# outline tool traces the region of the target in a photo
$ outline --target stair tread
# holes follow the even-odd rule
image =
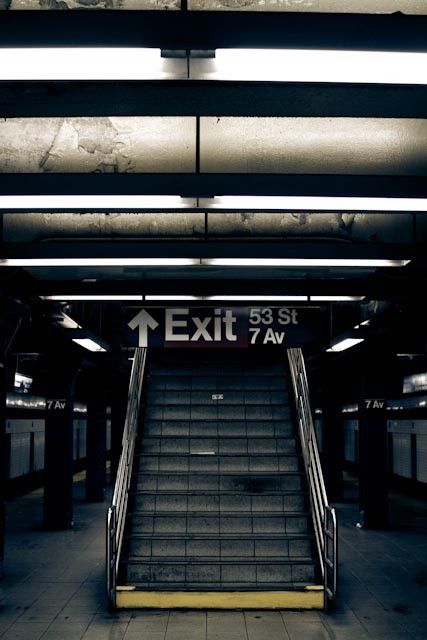
[[[265,471],[252,470],[246,471],[213,471],[207,470],[203,472],[203,476],[242,476],[261,477],[263,478],[268,477],[272,477],[276,478],[282,476],[300,476],[304,474],[301,470]],[[200,476],[200,471],[195,470],[193,471],[137,471],[134,476],[146,475],[167,476],[184,476],[195,475]]]
[[[276,533],[243,533],[226,533],[219,535],[215,535],[211,533],[205,534],[196,533],[198,534],[162,533],[145,533],[133,533],[125,537],[128,539],[143,540],[147,539],[166,540],[174,539],[175,540],[202,540],[206,541],[213,540],[219,540],[223,541],[232,540],[283,540],[287,541],[292,540],[310,540],[314,537],[311,533],[304,534],[300,533],[296,534]]]
[[[242,440],[247,441],[258,440],[262,441],[267,440],[275,440],[279,439],[286,440],[295,440],[294,435],[273,435],[275,436],[264,435],[192,435],[185,434],[179,435],[143,435],[139,438],[140,442],[156,439],[156,440],[171,439],[185,439],[208,440],[217,439],[226,440]]]
[[[224,458],[245,458],[249,457],[262,458],[267,458],[288,457],[292,458],[296,457],[301,458],[302,454],[298,452],[283,452],[273,453],[269,452],[249,453],[222,453],[194,452],[190,453],[176,452],[142,452],[135,455],[135,458],[148,457],[176,457],[180,458],[199,457],[207,457],[211,459]]]
[[[210,592],[221,591],[225,592],[238,591],[246,592],[271,591],[297,591],[305,592],[308,586],[315,586],[322,587],[322,585],[315,585],[312,583],[299,583],[293,582],[285,583],[281,582],[273,583],[255,583],[251,584],[238,582],[231,583],[179,583],[161,582],[151,583],[131,581],[126,586],[132,586],[133,590],[138,591],[165,591],[172,592],[183,591]],[[122,585],[118,585],[119,590]]]
[[[130,556],[127,560],[123,561],[123,565],[130,564],[188,564],[190,560],[192,565],[210,565],[214,564],[229,565],[281,565],[286,566],[291,564],[300,565],[315,565],[315,561],[310,556],[304,557],[292,558],[280,556],[274,556],[262,558],[258,557],[244,557],[222,558],[218,556]]]
[[[206,489],[208,490],[199,490],[151,490],[137,489],[128,493],[131,495],[175,495],[173,496],[181,495],[185,496],[192,495],[210,495],[208,496],[216,495],[220,496],[224,495],[247,496],[298,496],[306,496],[309,494],[305,491],[293,490],[286,491],[286,490],[275,491],[269,490],[261,493],[257,492],[244,492],[244,494],[240,491],[232,491],[226,490],[222,491]]]
[[[227,517],[235,517],[237,518],[248,517],[308,517],[310,512],[304,511],[243,511],[239,512],[233,511],[169,511],[163,511],[159,512],[155,511],[147,511],[135,512],[135,511],[128,514],[131,517],[153,516],[162,517],[182,517],[187,515],[191,516],[210,517],[218,517],[219,515]]]

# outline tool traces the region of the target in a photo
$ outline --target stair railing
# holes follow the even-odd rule
[[[142,385],[144,376],[146,357],[146,348],[136,348],[131,373],[128,393],[127,408],[122,443],[122,451],[118,467],[116,479],[112,501],[107,513],[107,535],[106,539],[107,575],[107,595],[110,609],[116,609],[116,592],[117,576],[126,518],[129,488],[131,479],[136,437],[137,433],[140,407]]]
[[[329,505],[324,482],[317,442],[310,405],[308,383],[303,355],[301,348],[292,348],[287,350],[296,403],[296,407],[303,457],[309,488],[309,492],[313,518],[314,530],[324,584],[325,604],[325,610],[334,608],[337,591],[337,523],[335,509]]]

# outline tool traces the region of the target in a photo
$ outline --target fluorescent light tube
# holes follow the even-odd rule
[[[192,208],[196,207],[196,199],[192,198],[186,199],[176,195],[167,196],[161,195],[1,195],[0,200],[0,209],[9,211],[18,210],[32,210],[36,211],[53,210],[89,210],[101,210],[120,209],[131,211],[142,209],[152,210]]]
[[[197,300],[203,300],[203,297],[187,295],[146,295],[145,298],[146,301],[176,301]]]
[[[198,204],[196,198],[183,198],[179,196],[149,195],[0,195],[0,210],[13,212],[21,210],[44,211],[63,210],[67,211],[122,210],[126,211],[179,209],[234,210],[320,211],[427,212],[427,198],[391,198],[300,196],[225,196],[200,199]]]
[[[340,352],[348,349],[354,346],[359,343],[364,341],[364,339],[362,338],[346,338],[332,346],[325,351],[330,352]]]
[[[358,329],[363,326],[367,326],[370,325],[370,319],[368,319],[356,325],[355,324],[354,329]]]
[[[72,341],[78,344],[88,350],[92,352],[104,352],[107,350],[93,340],[89,338],[73,338]]]
[[[216,49],[215,59],[203,60],[191,60],[190,74],[192,79],[259,81],[353,83],[398,84],[409,84],[422,85],[427,84],[427,52],[367,51],[284,49]]]
[[[323,301],[324,302],[330,301],[331,302],[346,302],[359,301],[363,300],[365,296],[339,296],[341,295],[320,296],[314,295],[316,296],[310,296],[310,300],[319,302]]]
[[[69,329],[81,329],[81,326],[74,320],[69,316],[65,314],[63,314],[61,318],[57,321],[57,325],[58,324],[64,328]]]
[[[335,268],[340,267],[355,267],[359,268],[378,267],[402,267],[409,263],[409,260],[369,259],[335,259],[323,258],[319,259],[315,258],[208,258],[204,258],[201,263],[213,266],[250,267],[299,267],[303,268],[312,267],[318,267],[322,268],[327,267]]]
[[[63,302],[72,301],[143,301],[143,295],[89,295],[91,294],[83,295],[56,295],[44,296],[43,295],[43,299],[48,300],[65,301]]]
[[[251,211],[261,210],[320,211],[360,211],[385,212],[389,211],[404,212],[427,212],[427,198],[392,198],[370,197],[336,197],[314,196],[220,196],[212,198],[200,199],[199,204],[200,208],[213,209],[238,210],[243,209]]]
[[[186,61],[168,61],[161,57],[160,49],[152,48],[108,48],[94,47],[88,48],[70,47],[41,47],[39,48],[0,48],[0,80],[141,80],[180,76],[186,69]]]
[[[140,267],[149,266],[158,267],[181,266],[196,265],[200,264],[200,260],[193,258],[19,258],[15,259],[0,259],[0,266],[29,267]]]
[[[270,295],[272,296],[264,295],[247,295],[249,296],[241,295],[218,295],[214,296],[210,296],[204,299],[215,301],[261,301],[271,302],[278,301],[308,301],[308,296],[280,296]]]
[[[278,258],[165,258],[148,258],[6,258],[0,259],[0,267],[25,267],[29,268],[44,267],[159,267],[182,266],[196,266],[200,265],[211,266],[246,267],[277,267],[300,268],[348,268],[402,267],[408,264],[411,260],[369,259],[342,259]]]

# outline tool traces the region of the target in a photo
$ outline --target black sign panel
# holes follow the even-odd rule
[[[129,345],[171,348],[193,347],[238,348],[268,346],[297,347],[320,339],[321,315],[318,309],[289,307],[223,307],[209,308],[169,307],[141,309],[127,324],[127,341]]]

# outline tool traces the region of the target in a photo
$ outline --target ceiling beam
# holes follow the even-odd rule
[[[426,278],[411,278],[402,274],[394,276],[375,275],[368,277],[350,278],[346,279],[334,277],[322,278],[315,276],[311,278],[272,278],[255,279],[217,278],[204,280],[188,277],[181,278],[171,284],[171,280],[167,278],[153,280],[137,279],[117,280],[107,279],[94,282],[82,282],[78,280],[56,280],[13,277],[2,283],[1,287],[5,292],[17,295],[30,295],[45,296],[58,294],[77,295],[191,295],[214,295],[218,294],[245,295],[364,295],[369,298],[384,299],[419,296],[420,290],[425,288],[427,282]]]
[[[18,242],[4,243],[0,244],[0,257],[5,258],[125,258],[133,257],[138,258],[180,258],[184,257],[195,258],[235,257],[240,258],[258,257],[277,258],[325,258],[348,259],[352,258],[369,259],[381,258],[392,259],[413,259],[417,257],[423,257],[424,245],[420,247],[408,243],[393,244],[336,242],[330,241],[304,242],[288,241],[281,239],[270,241],[232,241],[195,239],[191,240],[157,240],[141,241],[137,238],[132,240],[120,240],[116,238],[112,240],[89,239],[85,241],[75,239],[71,242],[66,239],[60,239],[49,242],[33,243]]]
[[[140,82],[131,81],[111,82],[0,82],[0,117],[47,117],[142,116],[247,116],[305,117],[370,117],[393,118],[427,118],[427,86],[342,84],[229,82],[219,81],[189,81],[163,80]]]
[[[380,175],[335,175],[305,174],[257,174],[253,173],[241,174],[180,174],[176,173],[116,174],[48,174],[0,174],[0,195],[68,195],[72,194],[87,195],[137,195],[179,195],[187,197],[208,197],[223,195],[264,195],[315,196],[427,198],[427,181],[425,176]]]
[[[371,277],[348,279],[314,277],[301,279],[281,278],[274,279],[268,278],[262,280],[229,278],[223,279],[219,277],[203,280],[186,277],[181,278],[172,282],[166,279],[160,280],[150,280],[150,276],[142,280],[134,279],[120,280],[106,279],[91,283],[65,279],[51,280],[11,278],[2,283],[1,287],[5,292],[21,296],[78,295],[106,295],[110,294],[133,295],[192,295],[196,296],[223,295],[334,295],[365,296],[369,299],[419,299],[420,290],[424,290],[427,284],[426,278],[418,279],[401,276],[392,277],[375,276]],[[136,305],[141,304],[136,301],[122,304]]]
[[[425,51],[426,47],[427,16],[400,14],[335,14],[272,12],[255,12],[107,11],[103,10],[91,11],[20,11],[3,11],[0,23],[0,41],[3,46],[116,46],[159,47],[165,49],[210,49],[220,47],[277,47]]]

